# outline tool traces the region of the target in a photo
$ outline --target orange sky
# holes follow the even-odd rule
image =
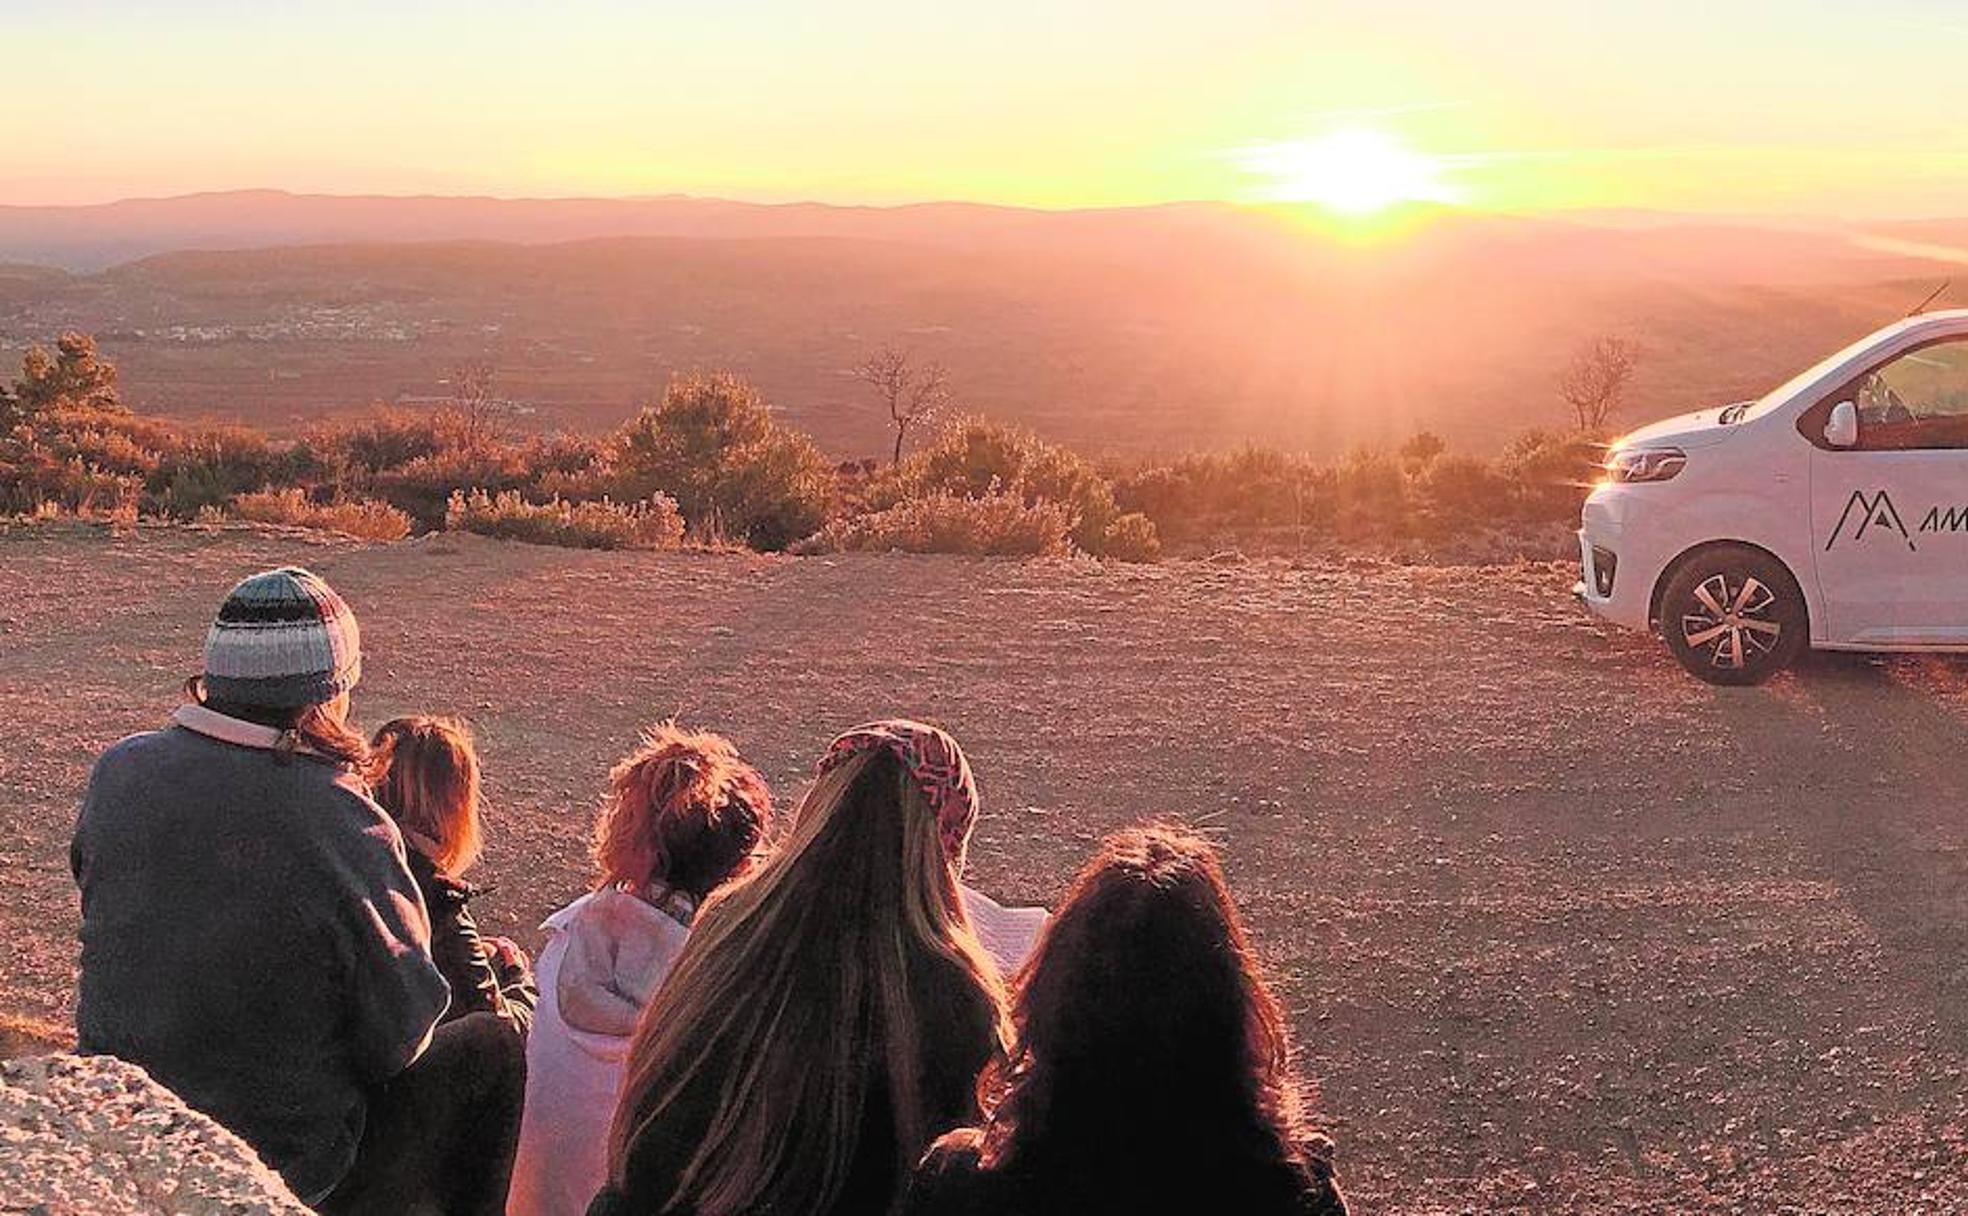
[[[256,186],[345,193],[640,194],[676,191],[746,198],[886,202],[955,198],[1053,207],[1359,193],[1327,180],[1366,169],[1463,206],[1513,210],[1606,206],[1733,212],[1874,215],[1967,214],[1968,14],[1940,1],[1715,0],[1312,3],[1011,0],[990,4],[759,0],[634,5],[481,3],[87,3],[8,0],[0,24],[9,37],[9,106],[0,109],[0,203],[70,202]]]

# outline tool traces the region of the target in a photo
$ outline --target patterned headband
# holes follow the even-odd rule
[[[980,800],[973,774],[960,747],[949,734],[933,726],[909,720],[893,719],[858,725],[835,738],[816,766],[816,776],[825,775],[862,754],[887,751],[898,759],[921,788],[934,815],[944,851],[953,869],[961,869],[969,836],[979,812]]]

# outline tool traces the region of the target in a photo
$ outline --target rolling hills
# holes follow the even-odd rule
[[[341,199],[249,192],[83,208],[0,208],[0,359],[68,327],[96,333],[123,370],[126,396],[141,409],[241,419],[282,431],[334,409],[443,398],[452,368],[484,360],[527,427],[610,427],[682,369],[724,366],[754,379],[788,417],[842,457],[879,452],[886,423],[850,372],[871,349],[890,343],[949,365],[960,403],[1092,450],[1142,454],[1261,441],[1329,455],[1430,428],[1469,450],[1492,451],[1522,427],[1563,421],[1552,382],[1574,346],[1595,333],[1626,333],[1646,351],[1628,412],[1632,421],[1760,392],[1829,349],[1903,312],[1950,273],[1958,224],[1894,225],[1866,232],[1635,215],[1537,219],[1442,213],[1402,240],[1352,245],[1281,213],[1210,204],[1052,213],[951,203],[886,209],[683,200]]]

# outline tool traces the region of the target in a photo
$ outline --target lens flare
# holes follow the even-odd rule
[[[1311,140],[1268,143],[1247,148],[1237,155],[1241,168],[1270,182],[1261,193],[1272,202],[1312,202],[1343,216],[1366,217],[1403,203],[1452,204],[1461,201],[1462,192],[1444,179],[1445,165],[1441,159],[1417,150],[1390,133],[1369,129],[1344,129]]]

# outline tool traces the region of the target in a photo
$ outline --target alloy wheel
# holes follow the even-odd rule
[[[1689,650],[1706,655],[1712,667],[1739,671],[1776,650],[1784,627],[1771,617],[1778,602],[1777,594],[1755,576],[1744,575],[1734,584],[1727,573],[1717,573],[1700,583],[1692,592],[1695,603],[1682,617],[1683,636]]]

